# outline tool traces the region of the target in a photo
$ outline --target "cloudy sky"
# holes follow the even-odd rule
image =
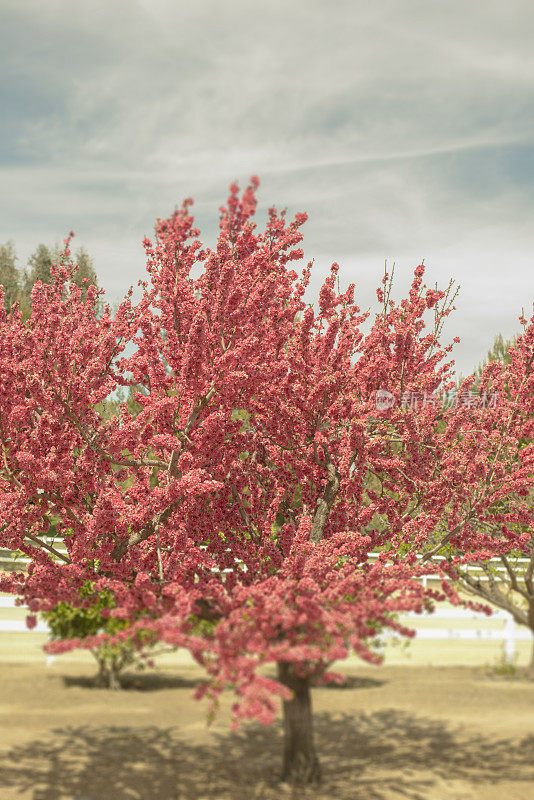
[[[354,280],[362,308],[371,306],[385,263],[396,264],[398,294],[406,289],[412,269],[424,258],[430,284],[456,279],[462,289],[447,332],[463,339],[454,352],[459,369],[467,373],[484,356],[496,333],[514,334],[522,306],[530,314],[534,297],[534,48],[534,6],[530,0],[368,0],[270,0],[268,4],[237,0],[85,0],[84,4],[57,0],[2,0],[0,7],[1,116],[0,121],[0,242],[14,239],[22,264],[38,242],[53,244],[72,228],[94,259],[99,279],[113,301],[145,274],[141,238],[152,233],[154,218],[168,214],[185,196],[194,196],[197,219],[209,244],[214,242],[218,208],[232,179],[244,184],[251,173],[261,176],[260,208],[273,205],[310,213],[305,230],[305,256],[316,258],[315,291],[333,259],[340,262],[344,284]]]

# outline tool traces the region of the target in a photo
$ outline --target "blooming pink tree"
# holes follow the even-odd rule
[[[437,342],[441,325],[451,308],[448,293],[423,287],[423,266],[417,267],[408,297],[395,305],[386,275],[377,296],[383,308],[363,333],[369,315],[356,306],[353,284],[341,293],[334,264],[320,291],[316,310],[303,300],[312,265],[298,273],[290,265],[302,258],[300,229],[307,216],[298,213],[292,222],[271,208],[263,233],[251,222],[256,206],[256,178],[241,196],[235,184],[221,213],[218,243],[214,251],[201,245],[187,201],[167,219],[157,221],[154,241],[145,240],[149,279],[136,306],[129,294],[113,316],[108,309],[98,318],[99,292],[91,287],[84,296],[73,282],[67,242],[52,285],[35,285],[30,319],[24,323],[16,309],[0,318],[0,542],[31,557],[29,571],[2,578],[1,587],[21,596],[34,613],[61,602],[91,605],[86,586],[113,593],[113,615],[131,623],[111,641],[161,641],[188,649],[208,674],[197,695],[209,695],[213,711],[224,687],[235,688],[234,718],[272,723],[281,697],[285,724],[284,778],[317,781],[320,771],[313,738],[310,685],[340,679],[328,666],[353,650],[369,662],[381,660],[372,643],[382,627],[409,634],[395,619],[396,612],[424,610],[438,594],[422,588],[414,552],[433,537],[437,523],[453,504],[459,487],[443,445],[452,430],[440,407],[430,403],[417,413],[400,402],[406,392],[434,393],[450,385],[446,352]],[[133,417],[125,403],[118,416],[105,420],[97,405],[119,386],[139,385],[140,412]],[[95,647],[107,640],[105,635],[51,644],[49,648]],[[66,555],[45,540],[52,519],[66,546]],[[276,678],[266,677],[261,667],[276,664]],[[426,328],[424,318],[430,309],[434,323]],[[190,273],[201,264],[199,279]],[[125,358],[127,343],[135,352]]]
[[[434,532],[432,541],[426,541],[422,548],[425,559],[431,562],[441,556],[441,568],[469,594],[509,612],[518,624],[525,626],[534,633],[534,315],[529,320],[522,315],[523,333],[510,345],[505,362],[493,359],[485,365],[477,379],[474,374],[463,381],[454,410],[448,413],[451,421],[445,440],[447,456],[440,467],[452,477],[455,472],[458,489],[454,499]],[[534,680],[534,647],[527,677]]]

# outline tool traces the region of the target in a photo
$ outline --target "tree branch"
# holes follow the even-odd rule
[[[251,527],[249,518],[245,507],[237,489],[232,485],[231,492],[233,497],[238,507],[239,512],[242,520],[245,525],[249,528]]]
[[[462,581],[464,587],[469,593],[482,598],[506,611],[510,613],[518,623],[529,627],[528,616],[518,608],[510,601],[496,588],[491,590],[483,587],[480,581],[467,574],[456,570]]]
[[[178,432],[178,436],[182,437],[182,442],[180,448],[172,451],[171,458],[168,467],[168,473],[169,477],[182,477],[177,467],[178,460],[181,453],[184,449],[183,444],[183,440],[187,438],[200,413],[213,397],[216,393],[216,388],[212,385],[207,393],[195,405],[187,421],[183,431]]]
[[[68,564],[72,563],[71,559],[67,556],[58,551],[53,547],[44,542],[37,537],[29,533],[25,533],[24,536],[31,541],[36,544],[40,547],[46,550]]]
[[[502,562],[505,567],[510,579],[511,588],[522,596],[528,601],[530,601],[530,596],[528,592],[520,587],[517,581],[517,577],[510,564],[507,558],[503,553],[500,557]]]
[[[168,464],[158,459],[147,459],[139,462],[132,459],[117,459],[108,453],[96,443],[95,439],[97,434],[90,436],[69,406],[55,391],[56,398],[61,404],[65,410],[66,414],[74,424],[81,436],[90,448],[104,459],[109,462],[118,466],[128,466],[136,468],[142,468],[148,466],[156,466],[164,469],[168,469]]]
[[[325,456],[325,465],[327,469],[327,482],[322,496],[318,499],[310,536],[310,541],[317,543],[322,540],[329,515],[339,491],[341,480],[340,474],[335,468],[331,460],[330,455],[325,445],[323,445]]]
[[[129,549],[145,540],[156,532],[158,527],[166,522],[171,515],[179,506],[182,501],[175,501],[172,505],[168,507],[154,519],[149,521],[142,529],[131,534],[128,538],[123,540],[116,545],[111,553],[111,557],[117,562],[121,560]]]

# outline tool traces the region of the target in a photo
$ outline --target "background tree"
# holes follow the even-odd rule
[[[149,278],[137,307],[129,294],[113,315],[107,306],[98,317],[99,290],[71,286],[69,239],[52,283],[34,289],[31,317],[25,322],[17,311],[0,320],[0,447],[0,535],[2,543],[26,553],[33,560],[28,571],[3,578],[0,586],[21,596],[33,612],[52,610],[60,601],[81,606],[80,589],[90,581],[95,594],[82,602],[94,605],[101,591],[109,592],[114,604],[110,616],[130,622],[125,630],[50,644],[52,651],[130,642],[141,649],[148,637],[188,649],[208,674],[197,695],[210,697],[212,714],[225,686],[236,690],[235,721],[254,717],[271,724],[281,697],[284,711],[284,778],[305,782],[319,780],[320,770],[313,737],[310,688],[313,682],[342,679],[327,668],[353,651],[372,663],[381,661],[373,644],[384,627],[410,634],[395,618],[400,611],[422,610],[446,595],[422,587],[416,553],[424,543],[439,549],[471,521],[461,502],[479,481],[476,456],[466,451],[461,464],[467,483],[459,486],[457,464],[448,458],[463,418],[429,403],[424,409],[406,408],[399,402],[407,391],[429,395],[454,384],[438,334],[451,309],[447,292],[423,286],[424,266],[417,266],[408,296],[396,305],[387,274],[377,294],[381,308],[366,335],[360,329],[366,318],[354,300],[354,286],[336,291],[338,264],[334,264],[320,291],[317,312],[303,300],[312,265],[297,273],[290,264],[301,259],[303,213],[290,222],[271,208],[264,232],[257,231],[252,219],[256,205],[256,178],[241,196],[235,184],[220,217],[220,234],[214,251],[202,246],[187,201],[167,219],[157,221],[154,241],[145,240]],[[122,404],[118,415],[105,416],[99,404],[121,387],[140,387],[133,397],[141,410]],[[44,540],[52,513],[67,548],[63,554]],[[262,667],[274,665],[276,678],[265,677]],[[395,402],[383,404],[379,390],[388,392]],[[203,268],[197,280],[189,275],[199,262]],[[135,352],[127,358],[122,354],[130,342]],[[368,557],[380,549],[377,563]]]
[[[19,274],[16,265],[17,258],[14,243],[10,241],[0,246],[0,283],[4,288],[4,306],[6,310],[10,310],[11,306],[19,299],[20,285]]]
[[[481,375],[486,365],[493,361],[499,361],[504,364],[509,364],[511,361],[511,355],[509,352],[510,347],[516,345],[518,337],[517,335],[508,340],[504,339],[501,333],[500,333],[495,336],[493,344],[487,354],[487,357],[477,369],[476,372]]]
[[[509,340],[505,340],[500,332],[495,336],[492,347],[488,351],[486,358],[474,369],[475,380],[472,387],[472,391],[478,391],[481,376],[485,366],[492,361],[499,361],[505,364],[510,362],[510,356],[508,352],[510,346],[515,344],[517,340],[517,335]],[[458,383],[458,388],[463,379],[463,375]]]
[[[105,590],[95,593],[92,582],[87,582],[80,588],[80,598],[90,598],[90,604],[82,606],[61,601],[50,610],[42,613],[43,617],[50,629],[51,638],[56,641],[80,639],[95,635],[102,631],[112,634],[116,631],[124,629],[128,626],[128,622],[110,617],[109,613],[114,604],[112,595]],[[92,648],[91,652],[98,664],[98,673],[95,681],[97,686],[113,689],[118,689],[121,685],[121,671],[136,661],[137,651],[133,644],[125,642],[116,645],[105,644]]]
[[[466,451],[473,451],[476,446],[485,457],[478,456],[479,485],[475,495],[465,495],[464,504],[471,523],[461,536],[450,537],[434,554],[446,557],[449,575],[458,579],[462,588],[470,594],[512,614],[518,624],[528,627],[534,636],[534,483],[533,478],[534,378],[533,374],[534,344],[533,318],[528,322],[522,316],[523,333],[505,341],[500,333],[496,338],[487,358],[463,384],[464,400],[462,428],[451,448],[451,457],[464,461]],[[527,676],[534,681],[534,639],[533,650]]]
[[[34,284],[38,281],[48,284],[52,282],[51,268],[54,263],[59,263],[63,257],[61,248],[57,245],[50,247],[41,243],[30,256],[25,270],[21,273],[16,266],[17,257],[14,243],[10,241],[0,246],[0,283],[4,288],[4,306],[9,312],[14,302],[19,302],[24,319],[28,318],[31,312],[31,295]],[[93,284],[98,287],[97,277],[93,264],[93,260],[82,246],[75,254],[74,261],[78,268],[73,274],[71,279],[80,287],[85,295],[88,285]]]
[[[22,289],[27,303],[31,303],[31,293],[34,285],[38,280],[49,285],[52,281],[51,269],[53,264],[62,262],[62,250],[57,244],[53,247],[49,247],[41,243],[29,257],[27,267],[21,279]],[[81,288],[83,293],[87,291],[87,286],[92,284],[98,286],[97,278],[93,264],[93,260],[82,246],[74,256],[73,261],[79,269],[71,276],[74,283]]]

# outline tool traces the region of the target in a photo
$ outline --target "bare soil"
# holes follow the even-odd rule
[[[347,666],[348,686],[313,689],[317,742],[324,775],[321,789],[300,791],[276,782],[281,763],[282,730],[280,720],[272,728],[249,722],[237,732],[229,731],[231,692],[224,697],[220,715],[209,729],[205,722],[205,705],[190,698],[201,670],[189,664],[166,665],[154,673],[131,673],[126,690],[115,692],[91,687],[90,664],[59,659],[49,668],[36,661],[0,663],[0,800],[214,800],[276,800],[287,797],[314,800],[479,800],[532,800],[534,796],[534,686],[522,680],[490,678],[483,669],[471,667],[388,666],[376,668]]]

